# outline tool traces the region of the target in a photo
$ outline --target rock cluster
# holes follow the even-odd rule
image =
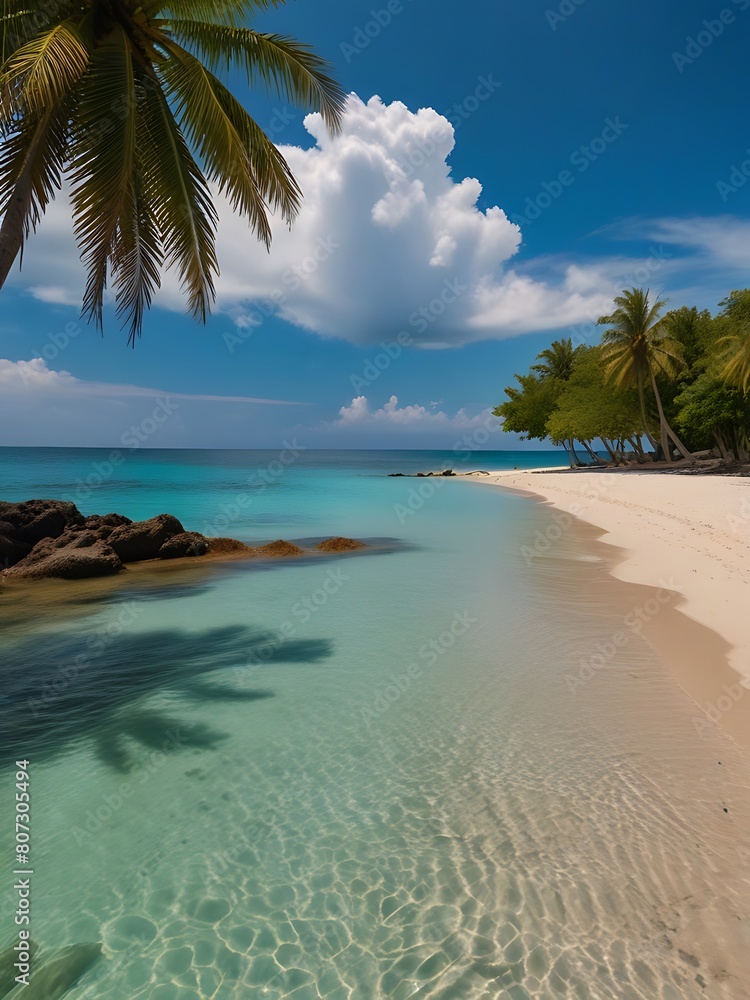
[[[483,470],[477,470],[472,472],[462,473],[457,473],[450,469],[446,469],[442,471],[437,471],[410,473],[391,473],[387,475],[392,478],[411,477],[421,478],[432,477],[449,477],[466,476],[487,475],[491,474]]]
[[[186,531],[178,519],[170,514],[160,514],[147,520],[135,522],[117,513],[84,517],[74,504],[64,501],[36,499],[17,503],[0,502],[0,568],[4,577],[81,579],[119,573],[125,564],[150,560],[167,560],[210,555],[229,558],[234,556],[283,557],[304,555],[304,550],[291,542],[279,540],[255,549],[231,538],[208,538],[199,533]],[[351,539],[335,538],[321,544],[318,549],[325,552],[346,551],[362,547],[363,543]]]
[[[4,575],[11,577],[77,579],[118,573],[125,563],[154,559],[203,554],[208,551],[208,542],[200,535],[185,532],[179,520],[169,514],[162,514],[148,520],[137,522],[117,513],[84,517],[72,503],[53,500],[31,500],[18,503],[0,502],[0,556],[5,566]]]

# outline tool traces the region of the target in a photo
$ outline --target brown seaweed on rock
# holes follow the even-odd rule
[[[366,547],[365,543],[357,540],[341,536],[337,536],[328,539],[316,546],[317,550],[323,552],[340,552],[351,551],[361,549]]]

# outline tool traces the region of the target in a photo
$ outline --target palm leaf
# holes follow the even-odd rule
[[[0,73],[0,116],[4,119],[10,114],[28,111],[35,113],[58,103],[68,95],[86,70],[89,60],[89,53],[75,24],[69,19],[41,33],[16,50],[5,62]]]
[[[123,324],[129,326],[128,343],[134,346],[136,338],[140,335],[145,311],[150,307],[154,291],[160,287],[160,272],[163,256],[159,231],[154,206],[143,190],[140,177],[136,176],[127,205],[121,214],[113,249],[113,279],[116,289],[116,311]]]
[[[219,273],[215,252],[215,237],[218,218],[205,177],[193,158],[158,81],[154,76],[144,95],[142,120],[143,136],[143,175],[147,186],[145,194],[151,199],[159,228],[167,266],[176,266],[192,315],[205,321],[215,295],[214,276]]]
[[[29,3],[18,0],[3,0],[3,13],[0,17],[0,68],[13,52],[35,36],[39,31],[54,23],[53,10],[51,6],[47,9],[50,13],[45,17],[45,8],[32,10]]]
[[[301,193],[284,158],[235,98],[196,58],[174,43],[170,43],[169,50],[171,57],[160,69],[167,85],[168,95],[173,98],[177,107],[183,132],[197,149],[209,178],[217,182],[221,191],[226,191],[234,210],[248,217],[253,228],[266,245],[270,244],[271,233],[266,213],[266,204],[280,212],[285,221],[291,223],[298,211]]]
[[[153,0],[143,5],[150,17],[160,16],[171,19],[183,18],[202,22],[221,24],[242,25],[246,23],[249,17],[258,12],[263,12],[283,4],[287,0],[223,0],[219,3],[208,0],[174,0],[167,2],[160,0]]]
[[[18,223],[14,225],[13,239],[17,243],[16,252],[21,249],[24,240],[39,222],[50,200],[61,186],[61,179],[66,160],[69,122],[72,106],[68,102],[58,107],[51,108],[38,115],[27,115],[15,123],[12,131],[0,147],[0,214],[5,218],[12,203],[21,207]]]
[[[216,67],[240,67],[250,80],[282,92],[291,101],[321,113],[331,130],[340,129],[346,97],[328,73],[328,64],[306,46],[282,36],[255,32],[245,26],[249,17],[279,5],[284,0],[134,0],[59,0],[35,5],[26,0],[3,0],[0,22],[0,180],[0,288],[29,232],[37,225],[66,170],[70,178],[75,233],[87,271],[83,313],[101,325],[104,294],[108,280],[114,285],[118,316],[129,325],[130,342],[140,335],[144,312],[151,304],[163,264],[175,267],[193,315],[204,321],[215,294],[217,214],[208,185],[210,179],[228,198],[234,210],[246,216],[261,239],[269,243],[271,211],[290,224],[298,212],[302,194],[283,156],[215,74]]]
[[[247,73],[250,83],[262,82],[268,90],[277,91],[292,103],[320,112],[329,129],[333,132],[340,131],[347,95],[327,73],[329,63],[317,55],[307,46],[290,38],[274,34],[261,34],[248,28],[204,23],[186,19],[174,20],[171,26],[175,39],[193,49],[211,70],[241,66]]]
[[[750,330],[746,327],[743,331],[723,337],[719,342],[719,346],[722,353],[721,362],[721,367],[719,371],[720,378],[732,385],[737,386],[746,395],[750,386]]]
[[[137,126],[135,80],[133,61],[129,40],[123,28],[118,25],[98,46],[91,59],[90,69],[82,87],[76,129],[72,144],[73,161],[71,170],[74,228],[88,274],[82,312],[101,326],[103,297],[107,282],[107,274],[121,217],[132,212]]]

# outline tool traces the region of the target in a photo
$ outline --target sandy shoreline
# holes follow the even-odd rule
[[[471,476],[473,482],[534,494],[561,510],[602,530],[601,541],[619,550],[609,569],[613,576],[625,582],[667,589],[681,595],[675,606],[680,613],[719,636],[728,645],[695,642],[701,630],[687,629],[687,641],[672,633],[678,680],[713,722],[719,722],[746,746],[750,746],[750,479],[741,477],[687,476],[642,471],[577,473],[527,470]],[[669,652],[670,636],[655,618],[650,636],[662,654]]]

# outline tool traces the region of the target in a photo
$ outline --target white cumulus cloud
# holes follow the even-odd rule
[[[482,187],[477,178],[454,179],[447,161],[456,141],[451,123],[430,107],[411,112],[402,102],[384,104],[378,96],[365,103],[353,94],[349,99],[341,134],[331,138],[318,114],[309,115],[304,123],[315,144],[311,148],[281,147],[305,195],[302,210],[291,231],[275,220],[272,249],[268,255],[222,197],[216,196],[221,221],[218,248],[222,272],[217,284],[218,308],[232,316],[240,328],[252,327],[272,312],[312,332],[366,346],[408,330],[415,346],[440,347],[564,326],[608,309],[612,291],[597,272],[571,267],[552,280],[539,279],[506,267],[521,245],[521,232],[500,207],[478,208]],[[45,302],[77,303],[85,282],[71,233],[67,198],[56,199],[26,253],[23,272],[11,279]],[[174,274],[167,274],[157,304],[182,311],[185,304]]]
[[[499,431],[501,427],[500,421],[492,415],[492,410],[488,408],[473,416],[469,416],[463,408],[458,410],[452,417],[443,411],[433,409],[436,403],[431,403],[429,408],[418,404],[399,406],[398,396],[392,395],[382,407],[371,410],[366,395],[352,398],[351,404],[340,407],[338,419],[333,425],[338,427],[367,426],[372,428],[401,427],[405,429],[431,431],[446,429],[459,431],[484,428],[490,431]]]

